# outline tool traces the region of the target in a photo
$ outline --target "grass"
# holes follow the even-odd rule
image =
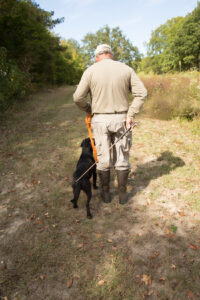
[[[151,117],[156,118],[167,120],[175,118],[184,119],[191,120],[189,121],[195,120],[192,126],[195,131],[199,131],[200,121],[199,123],[200,111],[200,77],[199,72],[188,72],[188,73],[157,75],[140,75],[148,91],[148,98],[147,103],[145,107],[145,114]]]
[[[131,154],[132,177],[128,185],[130,199],[128,205],[120,206],[117,199],[116,182],[113,177],[111,184],[113,200],[109,205],[101,203],[98,191],[93,191],[93,198],[91,202],[91,209],[94,217],[91,221],[86,218],[85,204],[86,196],[81,193],[78,210],[73,210],[70,201],[72,194],[70,183],[72,174],[79,156],[81,140],[88,135],[84,122],[84,114],[75,107],[72,101],[73,87],[65,87],[37,94],[18,111],[10,113],[1,123],[1,132],[2,140],[0,153],[1,157],[0,210],[1,223],[0,232],[0,299],[46,299],[50,300],[57,299],[99,300],[122,299],[186,299],[193,294],[193,299],[199,299],[200,262],[199,258],[200,208],[199,188],[200,176],[199,171],[200,161],[199,150],[200,140],[191,122],[174,120],[168,121],[145,118],[140,118],[140,126],[134,130]],[[149,276],[150,280],[145,284],[144,275]]]

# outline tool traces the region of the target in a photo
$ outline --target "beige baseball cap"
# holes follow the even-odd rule
[[[111,53],[112,55],[112,51],[110,46],[106,44],[100,44],[102,45],[98,45],[94,53],[95,55],[96,56],[97,56],[104,53]]]

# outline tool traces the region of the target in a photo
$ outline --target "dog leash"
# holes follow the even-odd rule
[[[128,129],[115,141],[116,142],[112,144],[108,150],[110,151],[116,144],[119,140],[120,140],[132,129],[138,125],[138,124],[139,123],[135,122],[133,123],[132,123]],[[91,169],[96,165],[98,161],[96,159],[95,163],[93,163],[80,177],[75,181],[77,182],[82,178],[83,178],[84,175],[88,173],[90,169]]]
[[[97,157],[97,152],[95,147],[93,138],[91,128],[91,114],[88,114],[85,119],[85,121],[87,125],[89,136],[91,143],[93,151],[94,158],[96,162],[98,162]]]

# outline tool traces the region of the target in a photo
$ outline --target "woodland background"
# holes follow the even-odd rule
[[[107,43],[111,45],[116,59],[122,61],[135,69],[144,82],[149,92],[148,99],[152,99],[146,105],[146,111],[149,115],[167,119],[176,117],[185,118],[191,120],[199,116],[200,108],[200,87],[199,80],[200,58],[200,3],[198,2],[196,8],[184,17],[178,16],[167,21],[152,32],[150,40],[146,45],[147,49],[147,56],[142,55],[136,45],[132,44],[119,27],[110,28],[107,24],[94,33],[87,33],[80,44],[74,39],[64,40],[52,33],[52,29],[60,22],[64,22],[64,18],[54,19],[54,13],[42,10],[36,2],[29,0],[0,0],[0,110],[3,114],[12,107],[16,107],[32,93],[37,90],[48,86],[73,85],[78,83],[85,68],[93,63],[93,54],[97,44],[102,43]]]

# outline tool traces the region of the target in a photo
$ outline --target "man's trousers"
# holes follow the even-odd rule
[[[116,170],[126,170],[130,168],[129,159],[129,151],[131,147],[132,143],[132,134],[130,131],[121,139],[117,142],[112,151],[109,150],[110,146],[127,130],[125,124],[126,117],[126,113],[118,113],[114,114],[95,114],[92,118],[92,127],[95,140],[98,161],[97,165],[97,169],[100,170],[105,171],[109,170],[113,165]]]

